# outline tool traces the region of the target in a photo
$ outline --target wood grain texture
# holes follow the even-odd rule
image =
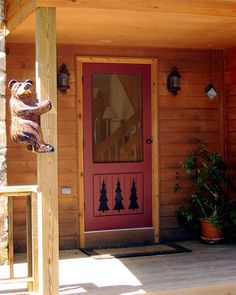
[[[225,70],[224,74],[225,78],[225,119],[225,125],[226,133],[225,131],[226,151],[226,160],[230,170],[230,174],[234,182],[236,179],[235,165],[236,161],[236,108],[235,110],[236,102],[236,82],[235,78],[236,72],[236,48],[225,51],[224,57],[225,63]],[[232,196],[236,197],[235,194]]]
[[[161,47],[166,48],[170,47],[189,48],[208,48],[210,43],[213,48],[229,48],[235,45],[235,39],[231,36],[236,27],[234,20],[236,8],[236,3],[232,0],[213,0],[185,1],[172,0],[167,2],[163,0],[157,2],[154,0],[145,1],[141,0],[137,1],[119,1],[115,0],[111,1],[98,1],[86,0],[88,1],[70,0],[13,0],[7,2],[6,9],[8,36],[9,41],[23,43],[31,43],[35,36],[34,12],[37,7],[57,7],[57,35],[59,43],[83,45],[96,45],[150,47]]]
[[[38,211],[37,202],[37,190],[38,190],[37,186],[29,186],[4,186],[0,187],[0,196],[8,198],[8,231],[9,247],[8,251],[9,259],[9,279],[4,279],[1,281],[12,283],[17,282],[27,282],[28,290],[38,292],[38,232],[37,209]],[[27,212],[23,219],[24,226],[23,232],[26,228],[27,233],[24,233],[26,237],[27,245],[27,267],[28,271],[26,277],[16,278],[14,273],[15,257],[14,252],[15,236],[13,230],[15,223],[13,218],[15,214],[13,208],[13,204],[14,200],[18,200],[22,198],[23,196],[25,201],[27,205]],[[22,218],[22,214],[20,217]]]
[[[53,145],[55,149],[54,153],[46,154],[37,154],[37,181],[39,189],[39,205],[38,218],[39,222],[38,226],[39,236],[38,242],[39,258],[39,294],[52,295],[59,293],[58,271],[59,251],[58,228],[58,155],[57,132],[57,100],[56,77],[56,10],[53,8],[38,8],[36,11],[36,81],[37,93],[39,101],[46,99],[51,100],[53,106],[51,111],[44,115],[40,122],[44,133],[45,140]]]
[[[220,132],[222,117],[221,105],[224,98],[221,82],[222,76],[222,51],[212,50],[212,75],[219,91],[220,96],[212,101],[208,100],[203,90],[209,81],[208,50],[204,50],[145,48],[115,48],[66,45],[57,47],[58,55],[58,66],[63,62],[70,65],[69,69],[72,79],[76,78],[75,56],[105,56],[116,57],[124,56],[134,58],[138,61],[143,58],[156,58],[158,62],[156,77],[157,81],[157,101],[159,109],[157,121],[158,126],[157,151],[159,160],[152,162],[157,167],[159,161],[159,169],[160,181],[159,186],[160,212],[162,212],[162,204],[173,204],[177,207],[188,194],[187,190],[180,195],[173,194],[173,186],[175,182],[175,172],[179,170],[179,165],[186,153],[191,152],[194,147],[194,141],[196,137],[203,139],[209,144],[210,148],[219,150],[224,141]],[[83,144],[82,140],[81,129],[78,129],[78,120],[83,121],[77,113],[77,107],[80,102],[81,88],[79,82],[72,83],[67,95],[63,96],[58,92],[58,160],[59,168],[58,172],[59,218],[61,228],[60,233],[60,248],[76,246],[76,235],[79,239],[79,225],[83,228],[83,224],[78,221],[79,217],[83,218],[79,210],[83,205],[81,187],[83,174],[77,171],[83,171],[79,166],[80,159],[79,155]],[[8,184],[27,184],[36,183],[36,160],[35,155],[29,153],[22,148],[13,144],[8,137]],[[16,78],[15,73],[20,75],[23,79],[34,77],[34,48],[33,44],[21,45],[7,43],[9,50],[7,69],[8,79]],[[232,153],[228,159],[235,162],[236,158],[234,151],[236,142],[234,108],[236,108],[236,85],[227,84],[226,90],[227,96],[227,109],[228,127],[227,137],[232,144],[231,149]],[[181,90],[175,98],[166,89],[166,78],[173,65],[177,66],[181,75]],[[168,237],[168,226],[172,227],[171,221],[176,229],[176,233],[181,232],[174,215],[172,219],[164,219],[160,225],[160,236]],[[13,209],[19,212],[18,219],[24,210],[24,201],[18,200]],[[65,196],[60,193],[63,186],[71,186],[73,195]],[[16,243],[19,247],[24,238],[18,234]],[[66,212],[72,214],[73,218],[68,222]],[[72,228],[69,236],[67,221]],[[236,53],[231,50],[232,55],[236,57]],[[77,219],[73,213],[78,212]],[[174,231],[170,231],[170,239]],[[16,230],[21,232],[22,227]],[[65,114],[69,110],[69,115]]]
[[[6,5],[6,9],[7,29],[7,34],[11,32],[17,28],[17,26],[19,26],[35,9],[36,8],[34,0],[12,0],[14,1],[9,1]]]
[[[95,2],[91,0],[83,1],[60,0],[56,2],[52,0],[36,0],[37,7],[38,6],[44,7],[42,6],[51,7],[49,6],[58,7],[66,7],[70,6],[74,7],[79,6],[77,7],[98,8],[103,7],[107,9],[112,9],[125,10],[123,9],[132,10],[156,11],[177,13],[178,12],[184,12],[187,14],[194,14],[221,15],[219,16],[228,15],[235,16],[234,12],[232,9],[236,3],[233,1],[218,1],[218,4],[214,1],[210,0],[205,1],[201,0],[196,3],[193,1],[189,1],[185,0],[181,2],[181,6],[178,0],[172,0],[167,3],[163,0],[159,1],[158,6],[155,0],[144,1],[140,0],[134,0],[127,2],[122,2],[114,0],[110,1],[102,1],[100,0]],[[210,9],[210,12],[206,11],[206,9]]]

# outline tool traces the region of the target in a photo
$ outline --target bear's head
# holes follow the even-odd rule
[[[32,94],[33,84],[32,80],[28,79],[26,81],[20,82],[16,80],[11,80],[8,85],[9,89],[10,88],[12,96],[13,96],[19,99],[23,99],[25,97],[31,96]]]

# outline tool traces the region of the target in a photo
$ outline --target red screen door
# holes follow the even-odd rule
[[[147,227],[152,226],[151,177],[151,120],[150,65],[135,64],[95,63],[83,63],[84,120],[84,177],[85,207],[85,231]]]

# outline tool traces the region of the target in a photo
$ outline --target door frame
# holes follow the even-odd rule
[[[84,138],[83,129],[83,76],[82,67],[83,63],[114,63],[137,64],[147,64],[151,66],[151,134],[153,142],[152,145],[152,150],[151,161],[157,165],[152,165],[152,220],[154,231],[154,242],[158,243],[159,241],[160,224],[159,217],[159,151],[158,138],[159,128],[158,123],[159,111],[159,107],[157,95],[157,69],[158,63],[156,58],[141,58],[119,57],[109,57],[87,56],[76,56],[76,94],[77,98],[78,130],[78,197],[78,216],[79,226],[78,231],[79,235],[78,244],[81,248],[85,247],[85,236],[84,205],[85,201],[84,192],[84,167],[83,162],[84,158],[83,149]]]

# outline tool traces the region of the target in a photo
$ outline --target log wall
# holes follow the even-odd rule
[[[223,52],[211,50],[211,75],[209,75],[209,51],[200,50],[146,49],[88,47],[66,46],[59,46],[58,51],[58,65],[66,63],[70,72],[70,88],[65,97],[58,91],[58,125],[59,155],[59,185],[58,189],[59,205],[59,216],[60,248],[76,248],[78,237],[78,197],[77,190],[78,186],[77,161],[78,157],[77,144],[77,108],[75,84],[75,55],[99,56],[153,57],[158,59],[157,79],[159,110],[159,137],[160,197],[160,210],[161,240],[173,240],[185,237],[186,232],[178,225],[175,213],[176,208],[187,195],[186,192],[173,193],[176,172],[180,172],[179,163],[187,152],[191,152],[194,147],[194,141],[196,137],[205,140],[209,145],[211,149],[215,149],[224,153],[224,121],[223,98]],[[8,137],[8,185],[31,184],[36,184],[36,156],[28,152],[25,147],[14,145]],[[7,69],[8,80],[13,79],[23,80],[29,78],[35,79],[35,50],[33,45],[8,44]],[[25,219],[24,215],[25,205],[23,200],[15,202],[15,236],[17,249],[21,251],[24,247]],[[181,89],[177,96],[170,94],[166,87],[166,81],[167,75],[173,66],[177,67],[181,75]],[[204,93],[204,88],[209,82],[210,77],[218,93],[217,99],[210,101]],[[61,187],[72,187],[72,194],[66,196],[61,194]],[[155,159],[153,164],[157,165],[159,159]],[[8,131],[9,129],[9,115],[8,117]]]
[[[229,169],[229,171],[235,183],[236,180],[236,125],[236,48],[226,50],[224,55],[225,65],[225,73],[224,77],[225,91],[225,106],[226,128],[226,159]],[[236,192],[234,196],[236,199]]]

